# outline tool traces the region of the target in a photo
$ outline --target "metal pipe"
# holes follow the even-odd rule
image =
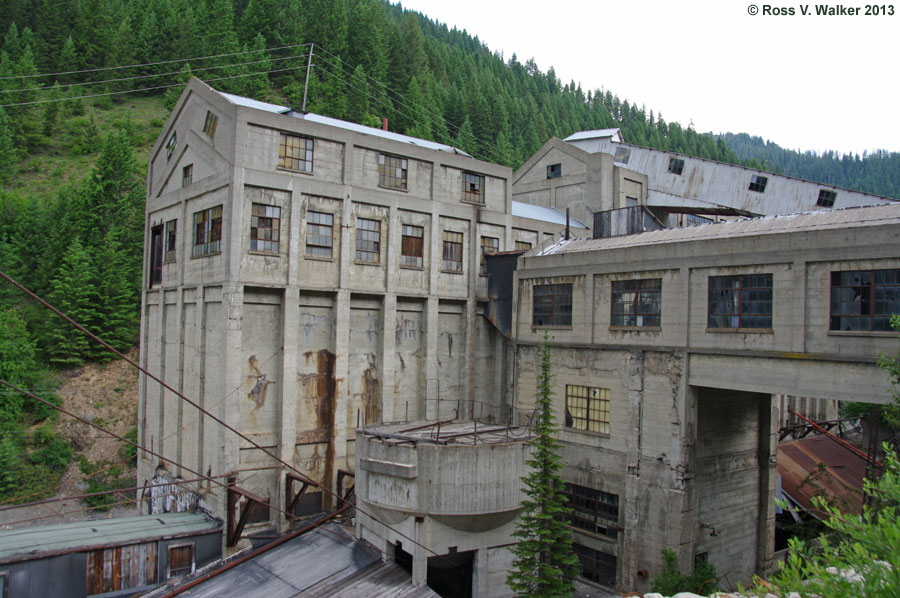
[[[870,461],[879,467],[883,468],[883,465],[872,457],[861,451],[840,438],[836,436],[802,415],[790,408],[788,408],[788,412],[807,422],[812,426],[830,438],[836,441],[840,444],[849,449],[868,462]]]

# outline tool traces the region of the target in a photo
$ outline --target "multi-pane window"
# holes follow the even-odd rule
[[[333,232],[334,214],[328,213],[309,211],[307,217],[306,256],[325,258],[331,258],[333,254]]]
[[[837,192],[829,190],[821,189],[818,196],[816,205],[820,207],[830,208],[834,206],[836,200]]]
[[[616,587],[616,576],[617,560],[615,556],[585,546],[577,543],[572,544],[573,552],[578,556],[581,566],[581,576],[587,579],[598,583],[606,587],[612,588]]]
[[[612,281],[611,326],[650,327],[660,327],[661,299],[661,279],[643,279],[638,280]]]
[[[211,138],[214,138],[216,131],[218,121],[218,117],[210,111],[207,112],[203,129],[203,132]]]
[[[463,233],[450,231],[443,231],[443,245],[442,270],[449,272],[462,272],[462,265]]]
[[[481,236],[481,246],[480,275],[488,275],[485,256],[499,251],[499,238]]]
[[[179,577],[191,573],[194,568],[194,543],[181,545],[170,545],[168,548],[168,578]]]
[[[162,225],[158,225],[151,228],[151,241],[150,270],[149,285],[151,288],[155,285],[161,284],[162,280],[163,246],[163,229]]]
[[[561,177],[561,162],[556,164],[552,164],[547,166],[547,178],[550,179],[557,178]]]
[[[167,159],[170,159],[177,146],[177,132],[173,132],[166,145]]]
[[[189,164],[183,167],[182,187],[188,186],[192,183],[193,165]]]
[[[250,237],[250,249],[254,251],[277,253],[279,249],[280,231],[280,207],[254,203],[252,207]]]
[[[867,271],[836,271],[831,273],[831,308],[830,329],[837,331],[891,331],[890,320],[892,314],[900,314],[900,270],[895,269]]]
[[[423,268],[423,262],[424,232],[424,227],[403,224],[402,229],[401,252],[401,266],[413,268]]]
[[[204,256],[221,252],[222,220],[222,206],[220,205],[194,213],[193,224],[194,233],[193,242],[192,256]]]
[[[379,154],[378,165],[379,163],[379,185],[383,187],[403,190],[407,190],[407,171],[408,163],[407,159],[386,154]]]
[[[176,261],[176,238],[177,220],[171,220],[165,223],[164,240],[164,250],[163,263],[170,263]]]
[[[381,221],[363,218],[357,218],[356,239],[356,261],[374,264],[380,263],[380,233]]]
[[[630,148],[623,147],[619,147],[618,146],[614,155],[614,162],[622,164],[627,165],[629,161],[631,152]]]
[[[577,529],[615,539],[617,535],[619,512],[619,499],[617,495],[573,484],[566,483],[564,490],[570,515],[570,524]]]
[[[572,283],[563,283],[561,284],[553,284],[533,285],[533,326],[571,326],[572,320]]]
[[[671,157],[668,166],[668,172],[673,174],[680,175],[682,174],[684,166],[684,160],[682,159]]]
[[[576,385],[566,385],[566,400],[565,427],[580,430],[608,434],[610,427],[610,389],[598,388]]]
[[[311,173],[313,170],[313,152],[314,144],[313,139],[303,137],[286,133],[281,133],[279,145],[279,152],[278,167],[293,171]]]
[[[684,220],[684,227],[697,226],[713,223],[713,219],[701,216],[694,214],[686,214]]]
[[[772,310],[773,302],[772,273],[766,274],[750,274],[730,276],[710,276],[708,283],[708,327],[723,329],[772,329]]]
[[[759,175],[752,175],[750,184],[748,188],[751,191],[762,193],[764,192],[767,184],[767,177]]]
[[[484,202],[484,176],[468,172],[463,172],[462,177],[462,200],[483,204]]]
[[[517,251],[522,250],[526,251],[531,249],[532,243],[524,241],[516,240],[515,243],[515,248]]]

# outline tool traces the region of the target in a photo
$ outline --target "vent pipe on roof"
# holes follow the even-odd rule
[[[383,118],[382,126],[382,130],[384,131],[388,131],[388,118],[386,117]]]
[[[567,206],[566,211],[566,221],[565,236],[565,240],[569,240],[570,236],[570,226],[569,209]]]

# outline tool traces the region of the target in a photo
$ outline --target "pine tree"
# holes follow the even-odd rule
[[[524,492],[528,498],[522,501],[523,511],[518,520],[513,536],[520,540],[512,549],[514,557],[513,567],[507,578],[507,584],[518,596],[534,598],[566,597],[573,595],[575,578],[579,561],[572,551],[570,532],[564,519],[567,514],[566,501],[563,491],[564,485],[558,473],[562,468],[559,455],[561,445],[554,437],[556,430],[552,408],[551,369],[549,338],[546,334],[540,349],[541,363],[538,388],[535,436],[530,442],[532,454],[527,463],[532,470],[523,477]]]

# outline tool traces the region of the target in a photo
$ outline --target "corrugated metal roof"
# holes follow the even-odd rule
[[[621,142],[623,139],[619,128],[605,128],[605,129],[581,131],[572,134],[564,139],[564,141],[574,141],[578,140],[599,138],[614,137]]]
[[[330,126],[341,128],[355,132],[411,144],[430,149],[453,153],[468,157],[473,157],[460,149],[435,142],[358,124],[313,113],[305,113],[293,110],[288,107],[259,101],[237,95],[216,91],[233,104],[273,113],[284,114],[297,118]]]
[[[100,520],[91,520],[51,526],[28,528],[16,530],[0,531],[0,562],[10,562],[69,552],[79,551],[108,546],[133,544],[161,538],[178,537],[214,532],[221,528],[221,523],[199,512],[195,513],[171,513]]]
[[[538,206],[513,200],[512,203],[512,215],[556,224],[565,225],[566,221],[566,216],[564,212],[555,209]],[[576,228],[588,229],[589,227],[576,219],[570,217],[570,226]]]
[[[778,444],[777,463],[783,490],[793,500],[806,510],[821,516],[817,510],[811,507],[811,497],[823,493],[844,510],[851,513],[860,513],[862,503],[862,481],[866,473],[866,461],[824,434]],[[819,464],[826,466],[820,469]]]
[[[827,211],[821,211],[751,219],[744,219],[689,227],[664,229],[629,235],[597,239],[573,239],[552,245],[535,254],[538,255],[627,248],[669,243],[722,239],[732,239],[741,237],[854,227],[877,226],[889,224],[900,224],[900,204],[886,204],[878,206],[858,207]]]
[[[409,574],[395,564],[382,562],[380,551],[369,544],[356,540],[336,524],[329,524],[304,534],[216,576],[183,593],[185,598],[208,598],[229,597],[252,598],[310,598],[339,597],[354,598],[362,596],[369,598],[438,598],[437,594],[427,586],[413,587]]]

